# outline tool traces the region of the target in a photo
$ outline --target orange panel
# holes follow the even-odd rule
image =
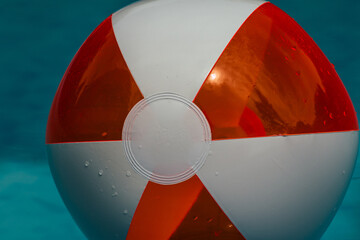
[[[117,140],[121,140],[122,130],[123,124],[128,113],[135,104],[143,98],[128,68],[117,44],[112,28],[111,17],[108,17],[87,39],[77,53],[68,68],[62,80],[56,95],[50,112],[47,130],[46,143],[52,143],[82,141]]]
[[[359,130],[355,112],[350,99],[341,81],[333,67],[315,43],[297,23],[284,12],[270,3],[266,3],[261,6],[246,20],[225,49],[199,91],[194,101],[206,115],[212,130],[213,140],[222,139],[308,133],[355,130]]]
[[[137,240],[141,239],[154,240],[160,240],[177,239],[181,240],[200,239],[244,239],[240,233],[223,212],[205,188],[198,177],[196,175],[185,182],[173,185],[162,185],[151,182],[149,182],[141,198],[131,223],[126,240]]]
[[[202,189],[203,189],[203,185],[196,175],[190,179],[181,183],[173,185],[162,185],[151,182],[149,182],[142,196],[131,223],[127,237],[127,240],[137,240],[141,239],[154,240],[163,240],[168,239],[181,223],[184,218],[193,205]]]
[[[197,200],[182,222],[181,224],[171,237],[170,240],[197,240],[201,239],[212,240],[243,240],[245,239],[242,235],[220,208],[205,188],[203,188]]]

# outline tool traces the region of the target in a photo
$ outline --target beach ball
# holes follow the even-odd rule
[[[358,125],[353,105],[333,66],[306,32],[289,16],[271,3],[260,1],[238,0],[156,0],[136,2],[118,11],[103,21],[85,41],[71,62],[58,88],[49,116],[46,139],[51,170],[62,199],[78,225],[89,239],[163,240],[168,239],[317,239],[321,237],[341,204],[353,171],[358,147]]]

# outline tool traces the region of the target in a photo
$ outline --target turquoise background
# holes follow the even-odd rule
[[[56,189],[48,167],[44,141],[47,118],[51,103],[62,76],[77,50],[93,29],[112,13],[133,1],[111,0],[100,1],[88,0],[68,0],[56,1],[34,0],[0,0],[0,239],[85,239],[66,209]],[[360,5],[359,1],[289,0],[274,0],[273,3],[281,8],[291,16],[310,34],[334,65],[349,92],[356,109],[360,110],[360,57]],[[343,203],[332,223],[323,237],[324,240],[355,240],[360,238],[360,165],[358,161],[350,186]]]

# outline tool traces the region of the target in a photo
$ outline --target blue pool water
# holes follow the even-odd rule
[[[68,0],[56,1],[34,0],[0,0],[0,149],[0,239],[85,239],[67,211],[56,190],[47,164],[44,139],[47,117],[52,100],[60,80],[67,66],[80,45],[97,25],[110,14],[133,1],[115,0],[98,1],[90,0]],[[331,1],[320,0],[316,1],[308,0],[274,0],[272,2],[287,12],[312,36],[334,65],[348,90],[356,109],[360,110],[360,59],[359,55],[360,51],[360,3],[356,1],[337,0]],[[337,214],[323,238],[325,240],[342,239],[353,240],[360,239],[360,162],[358,161],[350,186],[343,203]]]

